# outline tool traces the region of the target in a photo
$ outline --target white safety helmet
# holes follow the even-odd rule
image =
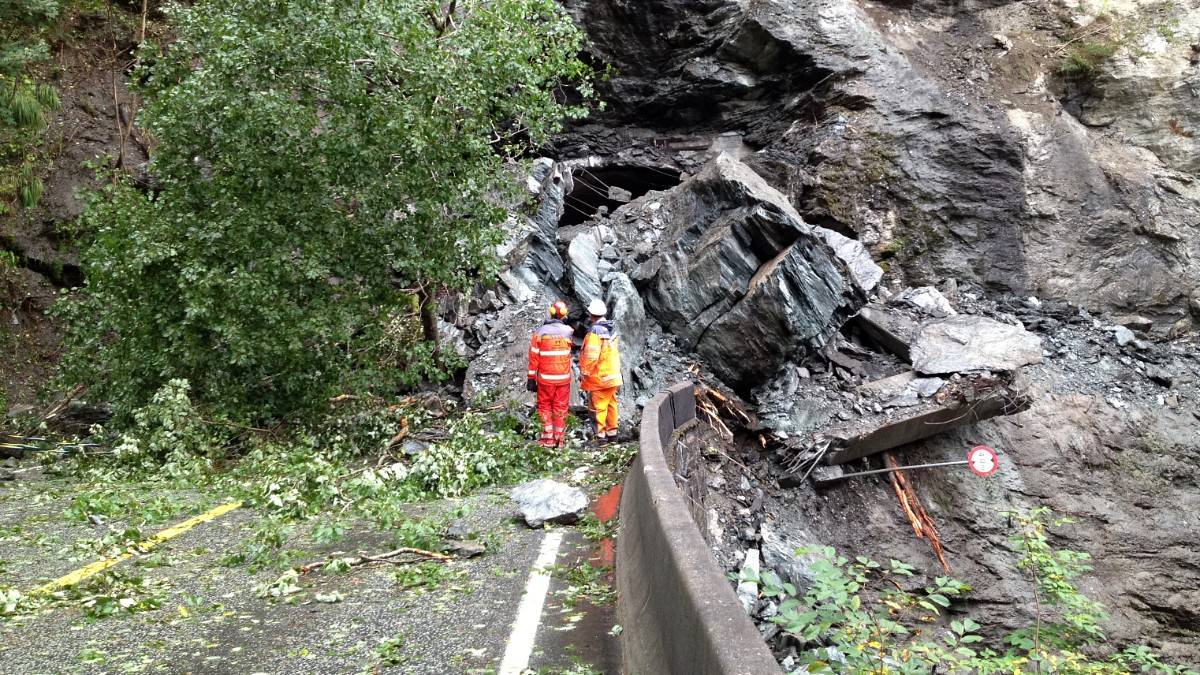
[[[601,300],[597,298],[592,300],[587,307],[588,315],[600,317],[606,316],[607,310],[605,303]]]

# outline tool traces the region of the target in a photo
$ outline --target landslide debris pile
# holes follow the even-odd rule
[[[528,183],[536,205],[533,217],[519,218],[504,251],[512,265],[500,276],[507,304],[491,291],[472,314],[468,306],[448,332],[466,331],[458,340],[471,360],[464,390],[468,397],[495,391],[518,399],[523,397],[525,339],[552,298],[569,297],[580,319],[583,306],[594,297],[603,297],[621,337],[628,403],[644,402],[647,393],[688,372],[686,362],[698,359],[722,379],[745,392],[793,359],[823,346],[862,305],[883,274],[860,243],[835,232],[806,223],[779,192],[738,159],[722,152],[680,184],[666,191],[652,191],[579,226],[560,227],[558,222],[570,197],[568,167],[547,160],[538,164]],[[625,405],[622,414],[636,416],[636,406]]]
[[[1028,409],[1010,416],[965,421],[913,443],[902,437],[904,420],[918,418],[954,380],[924,384],[933,378],[914,377],[877,398],[862,393],[897,376],[860,385],[842,360],[853,353],[867,374],[878,372],[854,328],[834,359],[819,357],[803,365],[803,409],[820,411],[807,423],[805,439],[841,438],[827,428],[868,424],[891,431],[878,437],[905,464],[962,460],[966,449],[982,442],[1000,451],[1000,471],[994,478],[975,478],[962,466],[907,474],[936,527],[953,575],[975,586],[957,611],[982,622],[991,638],[1031,622],[1035,611],[1028,575],[1015,567],[1014,528],[1004,512],[1045,506],[1076,521],[1060,530],[1055,544],[1091,554],[1094,570],[1086,575],[1082,590],[1105,605],[1112,616],[1105,629],[1116,644],[1146,643],[1177,663],[1196,663],[1200,656],[1196,608],[1200,571],[1193,562],[1200,554],[1193,515],[1200,501],[1200,347],[1194,337],[1159,342],[1071,305],[1027,299],[988,300],[964,290],[952,304],[959,317],[986,317],[1028,325],[1042,342],[1039,362],[1022,367]],[[773,571],[803,592],[813,583],[815,556],[797,555],[797,548],[835,546],[842,555],[901,560],[917,565],[920,584],[946,574],[927,543],[916,539],[887,476],[822,480],[823,488],[797,479],[795,442],[764,449],[754,442],[746,446],[703,428],[690,439],[692,454],[677,470],[693,503],[693,512],[721,567],[737,574],[748,566]],[[747,608],[781,661],[795,660],[797,645],[770,619],[779,612],[778,600],[756,597]],[[863,459],[844,465],[847,471],[870,469],[882,464]],[[1126,323],[1145,328],[1134,316]]]

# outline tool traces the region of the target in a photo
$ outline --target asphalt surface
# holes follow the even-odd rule
[[[414,510],[427,517],[467,508],[457,525],[490,544],[484,556],[422,566],[375,564],[340,573],[313,571],[296,581],[301,590],[284,603],[261,598],[255,588],[277,579],[286,565],[251,573],[245,565],[229,565],[225,559],[251,537],[259,512],[241,508],[163,543],[152,552],[118,564],[114,569],[142,577],[158,587],[159,609],[98,619],[87,617],[75,603],[0,621],[0,673],[362,673],[493,673],[499,665],[544,533],[519,523],[505,489],[495,489],[464,499],[416,505]],[[39,478],[34,471],[0,487],[0,586],[26,591],[96,560],[93,541],[125,525],[118,521],[95,524],[66,518],[76,488]],[[613,603],[594,606],[572,595],[563,578],[554,577],[544,606],[528,673],[618,673]],[[315,522],[294,531],[284,546],[300,562],[323,560],[331,555],[385,552],[392,547],[391,534],[357,526],[333,544],[319,546],[308,536]],[[162,524],[143,529],[148,535],[221,502],[214,496],[184,493],[169,496],[179,509]],[[569,527],[556,562],[574,567],[592,555],[593,544]]]

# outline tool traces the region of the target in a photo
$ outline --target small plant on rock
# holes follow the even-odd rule
[[[1041,508],[1029,512],[1009,512],[1019,531],[1011,540],[1021,556],[1016,567],[1027,572],[1034,586],[1035,623],[1006,635],[1001,648],[986,645],[979,623],[969,618],[944,623],[942,612],[971,588],[950,577],[937,577],[924,586],[915,584],[914,568],[894,559],[886,567],[863,556],[851,561],[830,548],[797,551],[801,555],[815,556],[812,586],[801,596],[768,572],[758,578],[763,595],[781,599],[778,614],[771,619],[801,644],[798,672],[856,673],[1014,673],[1027,672],[1113,674],[1135,671],[1185,675],[1197,675],[1193,670],[1164,663],[1146,647],[1113,648],[1100,626],[1107,617],[1101,605],[1082,594],[1072,580],[1088,570],[1086,553],[1054,549],[1047,538],[1048,528],[1068,521],[1050,519],[1050,510]]]

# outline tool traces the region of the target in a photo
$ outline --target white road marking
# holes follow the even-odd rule
[[[504,654],[499,670],[499,675],[518,675],[527,669],[532,652],[551,578],[545,569],[554,563],[563,537],[563,531],[552,531],[544,537],[536,560],[533,565]]]

